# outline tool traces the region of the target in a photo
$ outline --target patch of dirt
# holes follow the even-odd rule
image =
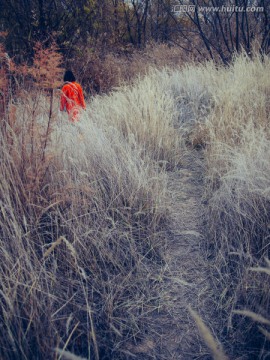
[[[204,167],[203,152],[196,150],[187,150],[183,157],[182,166],[176,171],[170,173],[169,180],[170,200],[172,211],[169,227],[170,231],[167,242],[167,252],[165,256],[166,267],[161,280],[161,307],[149,320],[150,338],[145,340],[145,344],[140,344],[144,349],[139,356],[136,348],[130,349],[136,359],[179,360],[186,360],[197,359],[204,360],[212,358],[200,335],[195,323],[189,312],[189,307],[196,311],[211,330],[217,326],[214,314],[215,310],[209,274],[210,270],[203,247],[205,228],[205,206],[203,202],[203,189]],[[152,345],[150,350],[148,343]]]

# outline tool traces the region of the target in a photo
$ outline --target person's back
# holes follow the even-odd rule
[[[83,92],[81,86],[77,83],[75,78],[72,72],[69,70],[64,74],[64,79],[65,83],[62,89],[62,92],[60,104],[60,110],[62,111],[66,110],[69,115],[69,119],[74,122],[79,120],[79,113],[81,109],[85,109],[86,107]]]

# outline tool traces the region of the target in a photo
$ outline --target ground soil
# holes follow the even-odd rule
[[[165,258],[165,269],[161,280],[160,293],[162,298],[161,307],[149,320],[149,336],[140,344],[130,349],[135,359],[180,360],[186,360],[197,359],[204,360],[212,358],[199,333],[194,320],[190,314],[189,307],[196,311],[214,334],[216,329],[215,309],[210,278],[210,267],[208,263],[204,243],[204,238],[207,232],[207,224],[205,220],[205,203],[203,195],[204,185],[204,175],[205,171],[203,150],[192,149],[184,152],[180,167],[169,174],[169,182],[170,204],[171,211]]]

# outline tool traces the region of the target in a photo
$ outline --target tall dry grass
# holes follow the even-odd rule
[[[64,114],[58,112],[57,92],[46,94],[43,90],[27,93],[22,89],[9,105],[7,117],[2,120],[1,132],[0,225],[0,256],[1,260],[0,281],[0,356],[5,359],[45,359],[64,358],[125,359],[135,357],[131,349],[159,336],[151,333],[151,314],[163,308],[165,300],[160,292],[159,277],[163,270],[163,252],[166,245],[166,221],[170,211],[167,200],[167,174],[181,164],[181,155],[187,146],[203,146],[207,164],[207,176],[205,180],[205,200],[207,207],[206,245],[220,319],[219,337],[225,351],[231,358],[256,359],[267,355],[269,335],[269,289],[268,285],[269,249],[269,94],[269,59],[257,57],[252,60],[240,55],[228,68],[220,67],[212,63],[185,65],[181,70],[173,69],[150,70],[147,75],[109,93],[90,99],[78,125],[69,124]],[[153,346],[150,352],[141,354],[142,359],[157,356],[158,347]],[[209,337],[213,352],[218,354],[218,349]]]
[[[233,358],[240,357],[246,359],[264,358],[269,352],[269,342],[251,318],[240,314],[239,310],[250,311],[269,319],[269,305],[270,293],[266,274],[249,271],[251,267],[264,265],[264,258],[269,256],[269,180],[270,176],[269,155],[270,135],[269,131],[270,77],[270,58],[258,56],[250,59],[242,55],[235,58],[233,63],[227,68],[212,67],[205,79],[211,99],[212,109],[204,121],[199,124],[193,134],[194,140],[203,142],[206,147],[207,173],[205,194],[208,210],[208,248],[213,257],[212,261],[217,293],[217,306],[220,312],[222,331],[221,335],[226,342]]]
[[[55,91],[51,110],[51,94],[46,94],[41,90],[28,93],[22,91],[10,107],[5,129],[1,134],[1,172],[0,193],[1,203],[0,226],[0,242],[1,269],[0,278],[1,323],[0,354],[3,359],[44,359],[63,358],[72,354],[91,359],[123,359],[132,357],[131,349],[156,336],[151,333],[150,320],[153,312],[157,312],[163,306],[159,283],[159,275],[163,270],[163,254],[165,246],[166,219],[169,213],[167,198],[167,179],[166,168],[171,170],[181,162],[181,134],[175,130],[178,119],[174,101],[165,93],[170,91],[170,73],[154,73],[130,86],[91,100],[77,125],[70,124],[64,114],[59,114]],[[152,355],[158,350],[154,346]]]
[[[267,271],[256,271],[251,269],[262,269],[269,254],[269,88],[269,58],[258,56],[250,59],[243,55],[235,58],[230,66],[222,67],[210,62],[198,65],[190,64],[183,67],[181,71],[165,69],[151,72],[149,76],[135,81],[133,86],[127,86],[102,98],[96,98],[91,104],[91,115],[92,123],[99,127],[104,127],[108,136],[116,131],[137,154],[140,159],[152,169],[171,170],[181,162],[181,150],[187,145],[203,147],[207,166],[207,175],[205,181],[205,202],[207,206],[206,247],[210,260],[210,267],[216,295],[216,305],[220,318],[219,337],[229,357],[247,359],[264,358],[269,352],[269,292]]]
[[[1,186],[1,311],[2,329],[1,356],[7,358],[54,358],[52,351],[54,347],[66,349],[89,358],[121,357],[120,344],[128,339],[139,341],[143,336],[147,313],[153,311],[159,306],[158,295],[155,291],[154,275],[150,270],[150,258],[161,262],[162,233],[166,210],[164,199],[166,179],[152,168],[148,168],[136,154],[115,131],[109,134],[91,124],[82,134],[68,124],[65,130],[56,130],[49,144],[46,156],[46,171],[40,176],[44,166],[37,139],[39,135],[36,131],[33,141],[34,155],[30,155],[33,147],[26,148],[19,137],[13,136],[12,151],[16,156],[11,155],[9,146],[2,137],[3,156]],[[19,121],[27,128],[29,118],[23,116]],[[25,152],[29,157],[31,164],[21,157]]]
[[[128,47],[124,49],[119,49],[113,52],[109,50],[105,52],[104,48],[87,48],[83,51],[78,52],[76,57],[67,61],[68,67],[75,68],[86,90],[92,94],[107,93],[113,89],[131,82],[139,76],[145,76],[151,68],[160,70],[165,67],[178,68],[192,59],[192,54],[188,55],[178,46],[172,46],[165,44],[153,44],[149,43],[143,50],[139,50],[132,47]]]

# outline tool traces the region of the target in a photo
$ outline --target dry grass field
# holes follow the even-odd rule
[[[270,351],[269,279],[270,271],[269,251],[270,143],[269,119],[270,101],[270,60],[259,56],[250,59],[241,54],[226,68],[213,63],[191,64],[177,68],[150,69],[146,75],[137,78],[105,95],[90,98],[79,123],[73,125],[67,121],[67,116],[58,110],[60,92],[55,91],[53,99],[41,90],[27,92],[22,88],[15,98],[10,101],[8,115],[1,123],[0,202],[0,359],[16,359],[161,359],[162,350],[147,352],[141,357],[132,352],[132,346],[142,344],[149,335],[159,337],[149,325],[152,315],[167,307],[161,284],[168,256],[174,257],[174,253],[168,254],[171,215],[176,211],[169,199],[181,190],[168,186],[169,180],[183,165],[183,154],[196,150],[204,160],[201,201],[205,206],[204,222],[199,227],[204,236],[198,240],[209,276],[214,307],[206,310],[218,314],[218,329],[207,330],[196,313],[204,313],[203,309],[190,310],[193,320],[197,323],[212,354],[201,358],[225,359],[218,340],[230,359],[266,359]],[[181,217],[181,196],[176,206]],[[184,353],[178,358],[185,359]]]

